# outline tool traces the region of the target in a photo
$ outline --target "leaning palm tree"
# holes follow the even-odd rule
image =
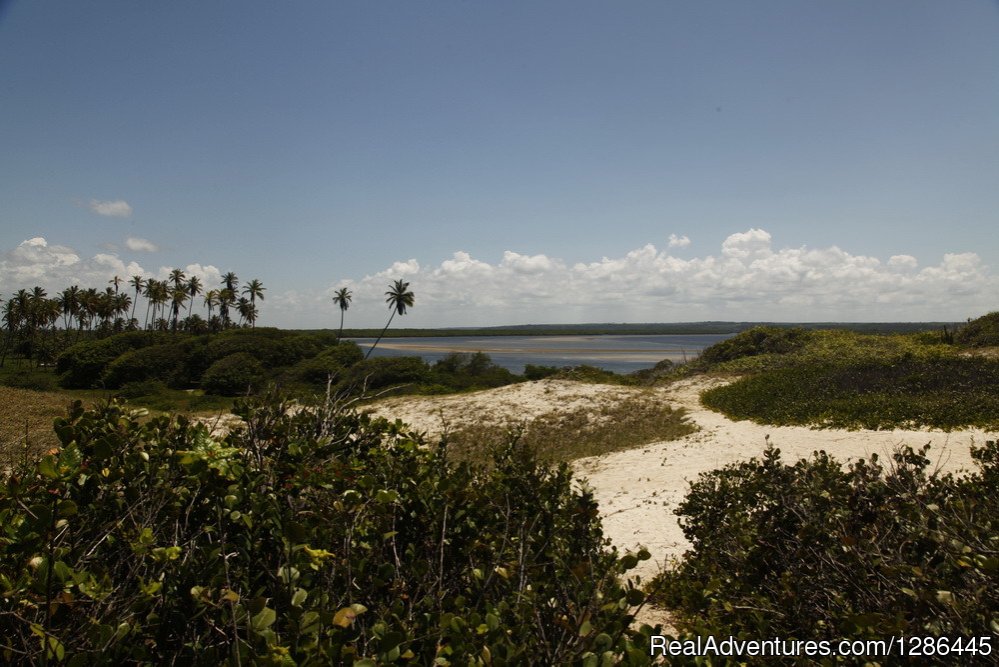
[[[342,337],[345,313],[348,309],[352,298],[352,294],[348,288],[344,287],[336,291],[332,299],[333,303],[339,306],[341,314],[341,321],[337,339],[338,343]]]
[[[414,303],[414,294],[408,290],[409,283],[399,279],[394,282],[386,293],[386,301],[391,311],[389,320],[374,343],[365,355],[365,359],[367,359],[380,341],[391,322],[395,314],[405,315],[407,307],[412,307]]]

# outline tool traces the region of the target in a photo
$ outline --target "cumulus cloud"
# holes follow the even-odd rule
[[[83,258],[70,247],[49,243],[44,237],[35,237],[21,242],[17,247],[3,254],[0,260],[0,283],[6,292],[37,285],[45,288],[51,292],[75,284],[83,286],[103,287],[113,275],[125,277],[135,275],[146,275],[146,271],[135,262],[126,262],[113,253],[99,253],[88,259]]]
[[[686,235],[679,236],[671,233],[668,240],[668,247],[679,247],[681,248],[689,246],[691,241]]]
[[[112,200],[104,201],[92,199],[89,204],[90,211],[102,216],[109,217],[126,218],[131,216],[133,212],[132,207],[124,200]]]
[[[755,228],[727,236],[717,253],[683,260],[649,244],[620,256],[568,265],[556,257],[506,252],[493,264],[461,250],[435,266],[421,266],[414,258],[358,280],[340,281],[353,289],[355,316],[376,322],[387,283],[396,278],[407,279],[416,295],[416,305],[407,323],[411,326],[442,326],[528,322],[749,320],[806,321],[960,320],[986,311],[999,283],[976,253],[948,253],[936,264],[920,268],[914,257],[898,254],[883,260],[837,248],[776,247],[769,232]]]
[[[146,239],[135,237],[130,237],[126,239],[125,244],[126,248],[132,251],[141,252],[156,252],[160,249],[154,243]]]

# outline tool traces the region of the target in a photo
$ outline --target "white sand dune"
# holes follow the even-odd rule
[[[746,421],[735,422],[702,406],[699,396],[706,389],[726,381],[715,378],[697,377],[655,391],[675,407],[686,408],[689,419],[699,430],[674,442],[636,443],[634,449],[575,461],[575,471],[593,490],[601,510],[605,533],[620,550],[636,550],[640,544],[649,549],[654,558],[641,563],[635,573],[647,580],[665,564],[681,556],[689,546],[673,512],[698,474],[762,454],[768,440],[780,449],[785,461],[794,461],[821,449],[843,461],[869,458],[873,452],[886,460],[899,445],[918,447],[931,442],[930,458],[944,471],[971,470],[974,466],[969,453],[971,444],[985,442],[986,434],[977,428],[949,433],[930,430],[871,431],[762,426]],[[468,394],[433,397],[398,397],[379,402],[372,411],[379,416],[400,419],[432,437],[442,431],[445,420],[451,427],[482,421],[497,423],[529,420],[552,411],[569,411],[620,399],[642,389],[547,379]]]

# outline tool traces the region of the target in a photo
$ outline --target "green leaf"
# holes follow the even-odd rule
[[[258,633],[262,632],[271,626],[276,620],[277,616],[275,610],[268,607],[263,607],[265,608],[251,618],[251,629]]]
[[[292,596],[291,601],[292,606],[297,607],[301,607],[308,597],[308,592],[300,588],[296,588]]]
[[[58,478],[58,473],[55,466],[55,460],[53,456],[47,455],[42,458],[38,463],[37,467],[38,473],[49,479],[54,479]]]

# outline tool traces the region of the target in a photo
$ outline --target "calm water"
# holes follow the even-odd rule
[[[621,373],[649,368],[666,358],[676,361],[695,357],[702,349],[729,337],[733,334],[701,334],[697,335],[603,335],[459,337],[392,338],[382,339],[371,356],[419,356],[430,364],[454,352],[472,352],[481,351],[488,354],[496,364],[517,373],[522,373],[526,364],[557,366],[571,366],[586,364]],[[374,338],[353,338],[365,351],[374,342]]]

